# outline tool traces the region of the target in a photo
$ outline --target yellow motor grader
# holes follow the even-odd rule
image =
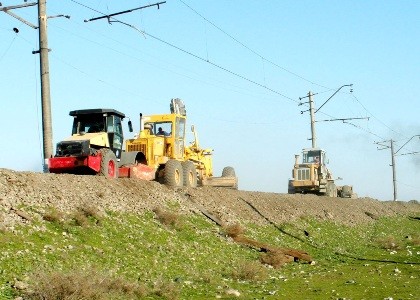
[[[156,180],[169,186],[176,187],[186,186],[189,187],[194,187],[198,185],[205,185],[227,187],[238,189],[238,180],[232,167],[224,167],[221,177],[214,177],[212,162],[212,149],[200,149],[197,133],[192,125],[191,129],[194,135],[194,141],[187,147],[185,143],[186,123],[186,109],[181,99],[171,99],[170,114],[163,114],[144,116],[140,113],[140,133],[133,139],[126,140],[126,153],[130,153],[134,156],[136,161],[141,164],[146,165],[154,169]]]

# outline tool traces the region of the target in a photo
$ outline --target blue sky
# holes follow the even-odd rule
[[[378,152],[376,142],[393,139],[397,150],[413,136],[420,134],[418,88],[420,84],[420,1],[218,1],[169,0],[158,9],[154,7],[119,16],[118,20],[133,26],[99,20],[85,23],[86,19],[154,3],[143,1],[91,1],[49,0],[47,10],[49,15],[68,14],[72,19],[54,18],[48,22],[50,57],[51,90],[54,145],[71,133],[70,110],[88,108],[114,108],[123,112],[133,120],[135,131],[139,128],[137,119],[140,112],[147,114],[168,113],[170,98],[182,98],[187,106],[188,123],[196,126],[202,146],[214,149],[214,168],[217,176],[226,165],[234,166],[240,181],[239,189],[285,193],[296,154],[311,145],[309,116],[305,106],[298,106],[299,98],[312,91],[317,108],[342,85],[353,83],[353,94],[345,87],[316,114],[316,120],[336,118],[370,118],[346,124],[342,122],[316,122],[317,145],[327,151],[333,176],[344,178],[338,184],[352,184],[359,195],[388,200],[393,198],[391,155],[389,148]],[[17,170],[42,171],[42,143],[39,77],[39,57],[30,53],[38,48],[38,32],[0,11],[0,80],[2,111],[0,138],[4,142],[0,158],[0,167]],[[398,185],[398,198],[402,200],[420,199],[420,154],[396,156],[396,170]],[[33,7],[13,11],[36,25],[37,10]],[[414,137],[398,154],[420,151],[420,140]],[[3,6],[22,4],[21,0],[2,1]],[[13,30],[14,26],[20,30],[17,35]]]

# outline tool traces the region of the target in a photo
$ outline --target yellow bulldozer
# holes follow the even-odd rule
[[[348,185],[341,186],[337,186],[331,172],[327,166],[328,161],[325,151],[319,148],[302,149],[302,160],[299,162],[300,156],[295,154],[295,162],[292,174],[292,178],[289,182],[288,189],[288,194],[301,193],[312,193],[320,195],[324,195],[330,197],[353,198],[357,198],[357,194],[353,193],[353,187]]]

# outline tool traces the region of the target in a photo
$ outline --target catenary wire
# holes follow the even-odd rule
[[[140,33],[154,39],[188,55],[189,55],[199,60],[209,64],[225,72],[229,73],[234,76],[242,79],[262,88],[267,90],[284,98],[293,102],[299,103],[298,101],[286,95],[267,86],[249,78],[220,65],[206,59],[200,56],[173,44],[162,39],[147,32],[143,30],[140,30],[135,26],[125,22],[120,21],[114,17],[110,17],[115,21],[134,29]],[[105,14],[87,6],[78,2],[74,0],[69,0],[86,8],[94,11],[103,15]]]
[[[323,85],[317,83],[313,81],[309,80],[302,76],[283,67],[276,63],[271,60],[268,59],[240,41],[236,38],[230,34],[228,33],[219,26],[205,17],[196,10],[182,0],[178,0],[196,14],[202,18],[207,22],[227,36],[233,40],[237,43],[265,61],[282,70],[311,84],[328,89],[330,89],[329,88]]]
[[[222,66],[212,62],[202,57],[182,48],[164,40],[145,31],[141,30],[134,26],[130,24],[120,21],[113,17],[112,17],[115,21],[123,24],[134,29],[142,34],[150,37],[175,49],[193,57],[201,61],[208,63],[213,66],[219,69],[228,73],[251,83],[281,96],[286,99],[294,102],[299,103],[300,102],[279,92],[265,85],[253,80]],[[355,124],[348,122],[342,122],[352,126],[368,133],[379,138],[383,138],[375,133],[369,130],[363,128]],[[74,0],[69,0],[75,3],[100,14],[105,15],[105,14],[101,12],[86,5],[80,3]],[[257,53],[255,54],[259,56],[263,59],[271,63],[273,63],[266,59]],[[332,90],[325,86],[317,85],[328,89],[328,91]],[[330,117],[334,117],[330,115],[322,113]],[[358,99],[356,100],[364,107]],[[388,128],[383,122],[380,122]],[[326,91],[322,91],[321,93],[328,92]]]
[[[14,43],[14,42],[16,39],[17,35],[16,34],[7,48],[4,52],[0,57],[0,63],[2,60],[6,55],[7,54]]]

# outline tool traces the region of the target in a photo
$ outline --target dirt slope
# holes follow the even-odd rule
[[[22,207],[31,219],[41,218],[42,212],[49,207],[54,207],[63,212],[69,212],[83,205],[91,204],[104,210],[118,211],[141,212],[159,207],[164,207],[176,205],[184,213],[192,212],[199,213],[198,207],[204,208],[227,223],[239,222],[244,223],[251,222],[259,224],[266,224],[268,220],[277,224],[292,221],[303,216],[311,216],[321,219],[349,225],[371,221],[378,216],[386,216],[403,215],[420,216],[420,205],[417,201],[405,202],[384,202],[368,198],[352,199],[346,199],[322,197],[311,195],[294,195],[270,193],[240,191],[218,188],[172,189],[155,182],[149,182],[132,179],[126,179],[108,180],[99,176],[84,176],[47,174],[27,172],[17,172],[5,169],[0,169],[0,226],[4,228],[13,228],[17,222],[26,222],[24,218],[15,212]]]

